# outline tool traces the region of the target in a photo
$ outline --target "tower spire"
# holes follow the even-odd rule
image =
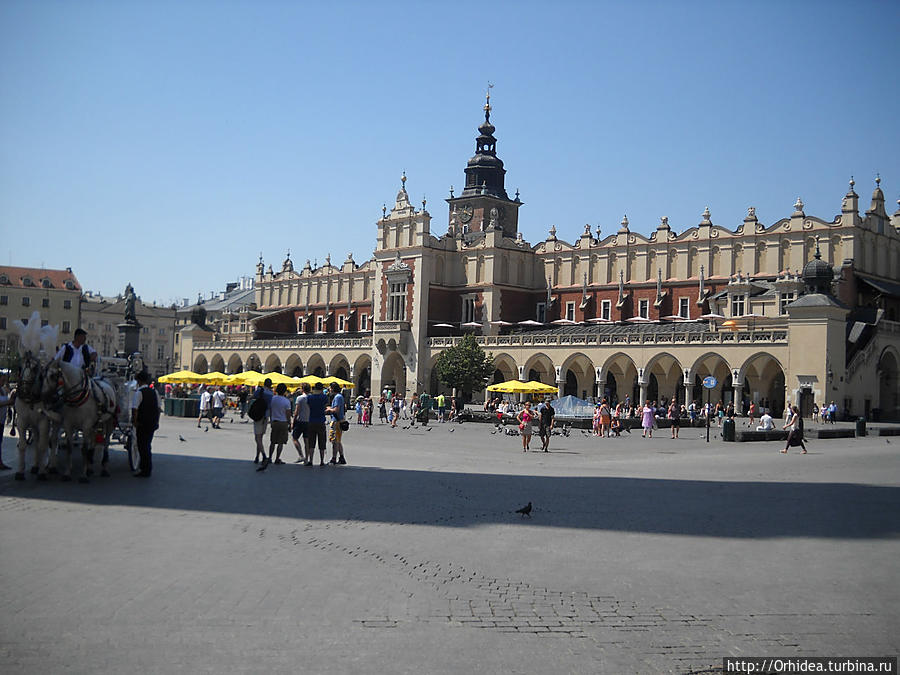
[[[492,109],[490,102],[490,91],[494,85],[489,82],[487,87],[486,98],[486,102],[484,106],[485,118],[486,123],[490,123],[490,113]]]

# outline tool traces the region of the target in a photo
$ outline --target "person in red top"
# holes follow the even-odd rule
[[[532,421],[535,417],[531,409],[531,402],[526,400],[524,409],[516,416],[520,423],[519,426],[521,432],[522,440],[523,452],[527,452],[530,446],[530,442],[532,435]]]

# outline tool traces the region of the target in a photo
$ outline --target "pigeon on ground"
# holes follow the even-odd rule
[[[450,428],[449,431],[450,432],[452,433],[454,430],[453,428]]]
[[[183,436],[179,435],[179,441],[184,442],[186,442],[186,440]]]
[[[204,428],[204,432],[208,432],[209,428],[208,426]]]
[[[521,514],[530,518],[532,509],[532,503],[529,501],[527,505],[515,511],[517,513]]]
[[[433,427],[429,428],[428,430],[426,430],[430,432],[433,428]]]

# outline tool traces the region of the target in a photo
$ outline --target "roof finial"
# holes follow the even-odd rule
[[[426,204],[427,202],[425,196],[423,195],[422,205],[423,209],[422,208],[423,212],[426,210]]]
[[[384,203],[382,208],[383,214],[383,219],[386,219],[386,206]]]
[[[880,187],[881,180],[880,173],[876,173],[876,178],[875,183],[876,181],[876,187]]]
[[[851,189],[852,190],[855,185],[855,181],[853,176],[851,175],[849,183],[849,185]]]
[[[489,122],[490,113],[492,108],[490,104],[490,91],[494,85],[489,82],[486,94],[486,102],[484,107],[485,115],[485,120]]]
[[[454,198],[454,188],[452,184],[450,187],[450,197],[451,199]]]
[[[405,191],[405,185],[407,178],[404,170],[402,173],[401,180],[401,189]]]
[[[821,259],[821,255],[819,243],[820,237],[821,236],[817,234],[815,237],[816,246],[816,250],[814,255],[815,259]]]

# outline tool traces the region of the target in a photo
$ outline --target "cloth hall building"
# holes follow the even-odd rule
[[[520,194],[508,195],[488,99],[461,193],[449,193],[446,222],[435,221],[423,202],[420,209],[410,202],[403,178],[393,206],[377,222],[373,257],[359,264],[349,254],[344,261],[295,269],[289,255],[277,270],[259,260],[254,281],[255,305],[248,331],[237,337],[219,334],[183,335],[181,366],[200,372],[253,370],[338,376],[354,382],[354,395],[388,386],[405,393],[445,390],[432,371],[440,352],[458,341],[462,332],[474,332],[496,365],[495,381],[519,378],[558,384],[561,394],[611,398],[701,400],[703,378],[712,374],[718,382],[711,399],[766,402],[778,413],[786,402],[799,403],[807,414],[813,403],[833,402],[851,414],[900,419],[900,209],[889,216],[878,178],[869,207],[861,206],[852,178],[846,195],[835,195],[841,211],[830,221],[806,214],[799,198],[789,215],[773,223],[760,223],[752,207],[743,221],[730,228],[714,223],[707,208],[696,225],[677,232],[664,217],[649,237],[632,231],[626,217],[616,232],[603,237],[587,227],[568,241],[552,226],[543,242],[527,242],[519,230]]]

